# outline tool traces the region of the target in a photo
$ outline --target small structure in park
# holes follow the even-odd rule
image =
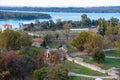
[[[3,24],[2,27],[2,32],[7,29],[12,29],[12,25],[8,24]]]
[[[33,39],[33,41],[32,46],[39,47],[41,47],[42,42],[43,44],[43,39],[40,38],[37,38]]]
[[[44,63],[48,64],[49,65],[54,65],[55,64],[63,61],[66,60],[66,54],[64,52],[57,49],[52,49],[48,48],[44,54]]]
[[[68,52],[68,49],[66,45],[62,45],[62,43],[59,47],[59,51],[60,50],[66,53]]]

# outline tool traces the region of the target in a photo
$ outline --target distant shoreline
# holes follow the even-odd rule
[[[120,13],[120,6],[116,6],[102,7],[12,7],[6,6],[8,7],[2,6],[0,6],[0,10],[4,10],[19,11],[30,11],[45,12],[65,12],[80,13]]]

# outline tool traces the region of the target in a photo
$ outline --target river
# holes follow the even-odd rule
[[[74,13],[60,12],[42,12],[28,11],[12,11],[13,12],[21,12],[36,13],[46,13],[51,15],[53,21],[56,21],[56,19],[61,19],[62,21],[69,20],[76,21],[80,21],[81,20],[81,16],[83,13]],[[112,17],[118,18],[120,21],[120,13],[86,13],[84,14],[87,14],[87,16],[91,19],[97,20],[99,18],[105,18],[107,20],[111,18]],[[18,28],[19,27],[19,23],[28,22],[33,22],[36,20],[16,20],[10,19],[8,20],[0,20],[0,27],[2,27],[2,25],[8,23],[6,24],[10,24],[14,27],[12,28]],[[48,19],[40,19],[40,21],[46,21],[50,19]],[[8,12],[12,12],[10,11],[8,11]]]

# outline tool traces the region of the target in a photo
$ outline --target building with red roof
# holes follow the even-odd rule
[[[39,38],[37,38],[33,39],[33,41],[32,46],[39,47],[40,47],[43,42],[43,39]]]
[[[3,24],[2,27],[2,32],[7,29],[12,29],[12,25],[8,24]]]

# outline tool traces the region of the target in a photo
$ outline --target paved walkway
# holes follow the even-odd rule
[[[118,71],[117,72],[116,68],[114,68],[107,70],[102,69],[99,67],[95,65],[83,62],[83,59],[78,57],[73,58],[68,55],[66,55],[67,59],[67,60],[72,61],[73,61],[78,64],[93,70],[98,71],[102,73],[108,73],[109,76],[92,76],[80,74],[75,73],[71,72],[69,72],[69,76],[81,76],[85,77],[98,78],[98,77],[101,78],[108,78],[106,79],[112,78],[116,78],[116,79],[120,76],[117,75]]]
[[[96,79],[97,78],[108,79],[117,78],[113,76],[91,76],[82,74],[78,74],[73,72],[69,72],[68,75],[69,76],[77,76],[81,77],[92,78]]]
[[[106,58],[111,58],[120,59],[120,57],[112,56],[106,56]]]

